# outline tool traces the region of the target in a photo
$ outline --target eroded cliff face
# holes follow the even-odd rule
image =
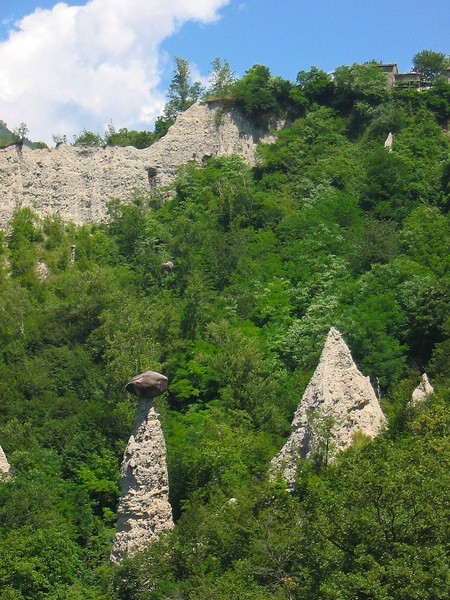
[[[323,461],[331,461],[336,453],[347,448],[352,444],[355,434],[360,433],[371,438],[377,436],[386,424],[386,419],[382,411],[368,377],[363,376],[354,363],[349,349],[339,332],[333,327],[329,333],[318,365],[306,389],[292,421],[290,438],[272,462],[272,477],[280,470],[290,490],[294,489],[298,460],[305,459],[318,458]]]
[[[128,199],[136,188],[147,190],[158,188],[173,183],[178,167],[193,161],[200,164],[206,158],[238,154],[250,165],[254,164],[256,144],[260,141],[270,141],[267,131],[256,128],[245,119],[236,108],[225,112],[218,105],[194,105],[180,116],[164,137],[149,148],[140,150],[130,147],[83,148],[61,145],[54,149],[32,150],[26,147],[13,146],[0,150],[0,227],[8,221],[16,208],[31,207],[40,217],[56,214],[65,220],[80,224],[102,221],[106,216],[107,202],[113,198]]]

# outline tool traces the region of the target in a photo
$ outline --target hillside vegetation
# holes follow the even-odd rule
[[[28,209],[17,211],[0,244],[0,442],[16,474],[16,480],[0,483],[0,599],[122,600],[445,599],[449,590],[450,388],[450,214],[450,144],[446,129],[450,116],[450,85],[439,81],[425,92],[392,88],[375,64],[338,68],[334,81],[318,69],[300,73],[295,85],[273,76],[259,65],[215,95],[226,105],[232,101],[254,120],[285,118],[290,125],[276,134],[275,144],[261,147],[259,165],[252,170],[237,157],[211,159],[201,168],[188,165],[180,171],[173,199],[137,192],[133,203],[111,202],[109,223],[90,226],[64,225],[56,216],[41,221]],[[330,466],[304,463],[294,494],[288,494],[282,481],[268,482],[267,467],[288,436],[292,416],[318,360],[329,327],[340,329],[362,373],[370,376],[389,421],[389,430],[372,443],[362,439]],[[115,527],[120,460],[134,420],[136,404],[123,388],[130,377],[149,368],[169,376],[169,391],[157,405],[167,442],[171,500],[177,527],[146,552],[113,569],[107,563]],[[411,411],[407,402],[425,370],[437,391],[423,406]],[[392,153],[383,146],[390,131],[394,134]],[[170,260],[174,269],[161,267]]]

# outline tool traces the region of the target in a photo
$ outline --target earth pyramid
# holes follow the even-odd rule
[[[336,453],[349,447],[358,432],[373,439],[387,423],[368,377],[363,376],[353,361],[349,348],[337,329],[331,328],[327,338],[317,367],[307,387],[293,418],[290,437],[278,454],[272,461],[271,474],[281,471],[290,491],[294,488],[297,468],[299,459],[315,459],[325,463],[331,461]]]
[[[13,476],[13,473],[11,467],[1,446],[0,447],[0,480],[4,479],[2,480],[8,479]]]
[[[126,387],[127,391],[137,396],[139,400],[135,424],[124,454],[120,472],[121,497],[117,513],[117,531],[113,544],[110,560],[115,564],[120,563],[125,556],[131,556],[136,552],[144,549],[150,543],[156,541],[163,532],[173,528],[172,512],[168,497],[169,489],[165,442],[158,416],[153,406],[153,399],[166,391],[168,383],[166,376],[152,371],[148,371],[132,378]]]
[[[412,397],[410,403],[411,407],[416,407],[427,399],[430,395],[434,394],[434,389],[431,384],[426,373],[424,373],[419,384],[412,393]]]

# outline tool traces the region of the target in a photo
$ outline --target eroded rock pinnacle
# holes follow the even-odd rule
[[[333,327],[329,333],[322,352],[319,363],[306,389],[292,421],[290,437],[277,456],[273,459],[271,471],[273,476],[278,470],[282,472],[290,490],[294,488],[298,461],[302,459],[314,459],[329,462],[336,453],[350,446],[357,431],[373,439],[387,423],[368,377],[363,376],[354,363],[349,349],[339,332]]]
[[[121,495],[117,515],[117,532],[113,542],[111,557],[111,563],[119,563],[126,555],[131,556],[136,552],[145,549],[149,543],[156,541],[163,532],[173,528],[172,512],[168,497],[169,489],[166,461],[166,447],[158,416],[153,406],[153,399],[166,391],[168,381],[166,377],[156,372],[148,371],[131,379],[125,389],[139,398],[136,422],[125,451],[120,473]]]

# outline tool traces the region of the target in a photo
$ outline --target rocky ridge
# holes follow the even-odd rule
[[[347,448],[352,444],[355,434],[360,433],[371,438],[378,435],[387,422],[368,377],[363,376],[354,363],[349,349],[339,332],[333,327],[329,333],[322,352],[319,363],[307,387],[293,418],[290,437],[279,453],[272,461],[271,473],[273,477],[280,470],[290,490],[294,488],[298,459],[314,459],[326,462],[332,460],[336,453]]]
[[[207,158],[238,154],[250,165],[254,165],[256,144],[260,141],[270,141],[267,131],[254,127],[236,108],[224,110],[219,104],[194,105],[178,117],[165,136],[148,148],[141,150],[131,147],[116,147],[94,148],[60,145],[53,149],[31,150],[25,146],[13,145],[0,150],[0,188],[2,195],[0,206],[0,226],[4,226],[17,208],[30,207],[41,217],[56,214],[66,221],[82,224],[101,221],[107,216],[107,202],[113,198],[129,199],[135,189],[152,190],[171,184],[174,180],[179,167],[193,161],[200,164]]]

